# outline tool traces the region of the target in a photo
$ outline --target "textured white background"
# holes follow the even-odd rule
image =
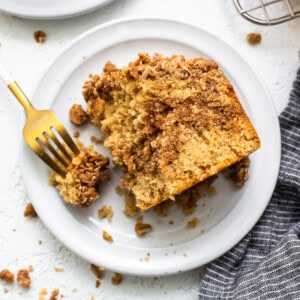
[[[121,17],[165,17],[180,20],[200,27],[214,34],[228,43],[241,54],[261,77],[273,97],[278,113],[282,110],[286,103],[296,71],[299,66],[298,52],[300,47],[300,19],[277,26],[269,27],[257,26],[242,19],[235,10],[232,1],[208,0],[116,0],[106,7],[84,16],[58,21],[37,21],[25,20],[0,13],[0,57],[29,96],[32,94],[39,79],[46,70],[50,63],[71,40],[93,26]],[[51,289],[58,288],[65,299],[91,299],[92,294],[97,299],[197,299],[202,270],[198,269],[178,275],[160,278],[142,278],[126,276],[120,286],[113,286],[110,281],[112,274],[108,271],[99,288],[94,288],[95,278],[89,269],[89,263],[77,257],[54,238],[39,219],[23,218],[23,211],[29,200],[22,178],[27,174],[21,174],[19,158],[20,144],[22,140],[21,134],[23,110],[0,82],[0,164],[0,270],[8,268],[15,272],[31,264],[35,267],[31,275],[33,284],[29,290],[23,289],[16,284],[12,285],[0,282],[0,299],[38,299],[39,291],[43,288]],[[262,33],[262,43],[254,48],[245,42],[246,33],[256,31]],[[49,35],[46,44],[37,44],[32,37],[35,30],[43,30]],[[64,268],[64,272],[58,273],[53,270],[58,266]],[[9,292],[5,294],[3,288],[8,288]],[[37,243],[42,239],[42,245]]]

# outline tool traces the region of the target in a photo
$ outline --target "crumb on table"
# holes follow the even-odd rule
[[[1,271],[0,274],[0,280],[6,281],[6,282],[10,283],[14,283],[14,273],[7,269],[5,269]]]
[[[24,213],[24,217],[37,217],[37,214],[32,203],[28,203],[25,208]]]
[[[31,279],[29,273],[27,269],[22,269],[18,271],[17,277],[17,281],[20,286],[24,287],[29,288],[31,284]]]
[[[60,267],[54,267],[55,272],[64,272],[64,268]]]
[[[248,33],[246,36],[246,38],[247,42],[251,45],[256,45],[260,43],[261,41],[261,34],[259,33]]]
[[[122,282],[123,278],[122,274],[118,273],[115,273],[113,277],[111,279],[112,284],[114,285],[118,285]]]
[[[105,271],[104,267],[95,265],[93,264],[91,264],[90,267],[91,272],[96,276],[96,278],[100,279],[103,278],[104,274],[104,269]]]
[[[96,280],[95,283],[95,287],[98,288],[101,284],[102,283],[98,280]]]
[[[48,292],[46,288],[42,288],[39,292],[39,298],[37,299],[41,300],[45,300],[45,298],[44,295],[45,297],[48,293]]]
[[[44,43],[47,39],[47,34],[43,31],[41,30],[37,30],[39,31],[35,31],[34,34],[34,38],[37,43]]]
[[[77,104],[73,104],[69,111],[69,119],[74,125],[78,126],[86,124],[89,120],[89,116],[85,110],[83,109],[82,105]]]
[[[49,300],[58,300],[57,297],[59,294],[59,289],[56,288],[52,290]]]

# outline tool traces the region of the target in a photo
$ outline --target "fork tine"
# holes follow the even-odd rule
[[[80,151],[78,147],[66,129],[62,126],[56,126],[55,129],[59,134],[62,138],[71,151],[76,155],[79,154]],[[52,131],[53,131],[54,127],[51,127]]]
[[[43,138],[38,138],[38,139],[43,145],[44,146],[53,154],[58,161],[66,167],[68,167],[69,163],[63,157],[59,155],[58,151],[54,149],[52,145],[50,144],[49,139],[50,138],[47,132],[44,132],[43,134]],[[42,146],[41,144],[40,146]]]
[[[47,133],[50,139],[53,140],[53,141],[58,148],[65,156],[70,162],[72,161],[72,157],[65,148],[62,144],[58,139],[54,133],[53,130],[54,127],[50,127],[51,130],[48,132]]]
[[[44,162],[57,173],[63,177],[65,177],[67,172],[60,167],[58,165],[41,147],[38,142],[33,146],[34,145],[30,145],[31,148]]]

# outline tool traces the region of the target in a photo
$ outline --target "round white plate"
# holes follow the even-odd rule
[[[202,56],[216,60],[233,84],[240,99],[261,138],[262,147],[251,156],[250,178],[243,188],[237,188],[221,176],[215,183],[218,195],[201,199],[195,213],[187,218],[176,206],[172,209],[167,217],[159,217],[152,210],[144,214],[144,222],[153,224],[153,232],[143,237],[137,237],[134,230],[135,218],[126,217],[122,211],[124,206],[122,198],[116,194],[115,188],[119,183],[120,174],[114,173],[111,181],[102,186],[101,198],[93,206],[86,210],[75,208],[63,202],[55,189],[47,183],[48,169],[24,144],[23,169],[25,182],[31,199],[41,219],[53,234],[72,251],[91,262],[122,273],[142,275],[165,275],[185,271],[205,264],[222,255],[242,239],[258,220],[267,205],[273,191],[278,173],[280,158],[280,139],[278,119],[271,100],[261,82],[241,57],[229,46],[214,36],[198,28],[174,21],[153,19],[140,19],[113,22],[95,28],[78,37],[52,64],[40,82],[33,98],[33,102],[37,108],[52,108],[72,134],[77,129],[71,125],[68,119],[69,108],[75,103],[84,104],[81,88],[89,73],[100,73],[106,61],[110,60],[120,67],[135,59],[139,51],[158,52],[166,55],[183,54],[187,57]],[[97,211],[104,204],[113,206],[114,216],[112,222],[98,219]],[[97,127],[87,126],[80,130],[80,136],[86,145],[90,143],[89,137],[98,133]],[[200,223],[195,229],[187,229],[187,222],[194,217],[200,218]],[[102,229],[113,236],[114,242],[110,244],[102,239]],[[107,150],[97,144],[96,150],[108,154]],[[146,255],[150,257],[149,261],[145,260]],[[172,220],[174,224],[168,224]]]
[[[10,14],[24,18],[33,19],[57,19],[76,16],[82,14],[87,13],[101,7],[111,2],[113,0],[82,0],[78,1],[70,0],[42,0],[44,1],[36,0],[0,0],[0,10]]]

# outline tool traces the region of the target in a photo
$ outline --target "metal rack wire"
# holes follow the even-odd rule
[[[300,16],[300,0],[233,0],[236,8],[240,15],[246,19],[257,24],[264,25],[274,25],[288,21]]]

